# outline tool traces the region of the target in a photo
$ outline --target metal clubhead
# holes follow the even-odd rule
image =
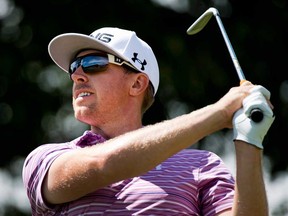
[[[202,14],[188,29],[187,32],[187,34],[192,35],[197,33],[203,29],[209,21],[213,15],[215,16],[220,14],[216,8],[211,7]]]

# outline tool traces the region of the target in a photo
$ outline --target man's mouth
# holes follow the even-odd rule
[[[77,97],[77,98],[81,97],[85,97],[91,95],[91,93],[89,92],[81,92]]]

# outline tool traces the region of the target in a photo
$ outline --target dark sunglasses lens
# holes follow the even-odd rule
[[[85,56],[81,61],[81,65],[83,69],[83,71],[87,73],[92,72],[97,72],[104,71],[106,69],[109,62],[107,56]]]
[[[69,71],[70,75],[72,75],[80,65],[80,59],[77,59],[71,63],[70,66]]]
[[[79,57],[71,63],[69,70],[70,75],[72,75],[76,70],[79,66],[82,66],[83,71],[86,73],[98,72],[103,71],[106,69],[109,62],[107,56],[99,56],[91,55],[89,56]]]

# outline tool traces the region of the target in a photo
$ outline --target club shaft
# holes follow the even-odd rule
[[[240,84],[242,84],[242,82],[246,80],[244,75],[237,58],[233,48],[226,32],[222,22],[218,13],[215,16],[218,24],[220,28],[222,34],[231,57],[233,61],[233,63],[236,69],[238,76],[240,80]],[[258,108],[255,108],[251,110],[250,117],[252,120],[253,121],[257,123],[262,121],[264,115],[263,114],[262,110]]]
[[[240,80],[241,81],[246,80],[243,72],[237,58],[233,48],[227,34],[222,22],[219,16],[219,14],[215,15],[216,19],[225,42],[228,49],[233,62],[235,68],[237,73]]]

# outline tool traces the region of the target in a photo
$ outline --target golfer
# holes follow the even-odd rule
[[[143,115],[153,102],[159,86],[159,70],[157,60],[150,46],[136,35],[134,31],[112,27],[103,27],[88,35],[76,33],[65,33],[53,38],[47,48],[52,59],[73,81],[73,104],[75,119],[90,125],[90,129],[84,132],[81,136],[63,143],[50,143],[38,145],[27,157],[23,167],[23,180],[31,206],[32,216],[67,215],[71,216],[88,215],[178,215],[254,215],[268,215],[268,206],[262,171],[263,140],[274,119],[270,101],[270,92],[262,86],[254,85],[248,81],[240,86],[232,87],[224,96],[214,103],[186,114],[153,125],[143,126],[142,121]],[[226,128],[233,129],[233,138],[232,142],[235,146],[237,172],[234,177],[218,155],[210,151],[187,148],[210,134]],[[260,108],[265,116],[261,122],[255,123],[249,118],[249,114],[254,107]]]

